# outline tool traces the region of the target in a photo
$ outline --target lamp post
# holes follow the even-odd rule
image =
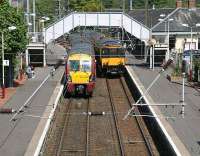
[[[167,54],[168,52],[166,60],[170,59],[169,58],[169,54],[170,50],[169,48],[170,46],[169,39],[170,41],[170,36],[169,29],[170,31],[169,26],[171,25],[169,25],[171,21],[175,20],[172,18],[168,18],[167,22],[168,24],[168,40],[167,38],[168,42],[168,47],[167,51],[168,49]]]
[[[50,18],[45,16],[44,16],[38,21],[41,22],[41,27],[42,29],[41,30],[43,39],[42,39],[44,43],[44,49],[43,53],[44,54],[43,57],[44,55],[43,59],[43,63],[44,61],[43,66],[46,66],[46,32],[44,28],[44,26],[45,22],[50,20]]]
[[[35,0],[33,0],[33,14],[32,12],[33,20],[33,31],[35,37],[36,28],[36,24],[35,20],[36,16],[35,5]]]
[[[164,20],[165,24],[165,34],[166,32],[166,22],[168,22],[164,19],[166,16],[166,14],[160,14],[161,19],[160,17],[158,20],[158,21],[163,22]]]
[[[41,29],[40,27],[41,31],[42,32],[43,32],[44,26],[44,24],[45,22],[50,20],[50,18],[45,16],[43,17],[38,21],[41,23]]]
[[[27,27],[28,25],[27,30],[29,36],[30,33],[31,31],[35,37],[36,27],[36,21],[35,23],[36,14],[34,13],[27,13],[26,11],[25,15],[27,19]],[[31,23],[30,17],[32,16],[33,22]],[[32,30],[30,31],[30,26]]]
[[[2,30],[1,32],[2,42],[2,98],[5,98],[5,81],[4,76],[5,78],[4,67],[4,31],[6,30]],[[15,26],[11,26],[7,28],[9,29],[7,30],[11,31],[16,29],[16,27]]]
[[[166,34],[166,21],[164,19],[160,18],[159,17],[158,21],[163,22],[165,22],[165,31],[164,31]]]
[[[26,0],[26,14],[24,15],[27,15],[27,24],[28,24],[30,20],[29,17],[29,11],[30,13],[29,6],[29,0]],[[28,27],[28,34],[29,32],[29,25]]]
[[[169,27],[171,25],[169,25],[171,21],[175,20],[173,18],[169,18],[169,16],[165,17],[167,18],[166,20],[161,18],[157,19],[161,22],[165,22],[165,33],[166,31],[166,21],[167,23],[167,36],[166,34],[167,38],[167,42],[168,46],[167,51],[166,60],[170,59],[169,58],[169,40],[170,36],[169,31],[170,30]],[[167,16],[165,14],[161,14],[160,17],[164,17]]]
[[[192,56],[192,52],[193,48],[192,50],[193,38],[193,28],[198,27],[200,27],[200,23],[195,24],[190,26],[189,24],[184,24],[186,23],[182,24],[182,26],[190,28],[190,35],[191,37],[190,44],[189,48],[191,52],[190,57],[190,65],[189,76],[189,80],[192,81],[192,67],[193,69],[192,64],[193,63]]]

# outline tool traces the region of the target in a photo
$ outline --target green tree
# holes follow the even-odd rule
[[[37,1],[36,2],[36,11],[37,17],[41,18],[40,17],[46,16],[50,18],[52,21],[55,17],[55,1],[51,0],[39,0]]]
[[[24,20],[24,14],[20,10],[18,11],[14,8],[9,5],[7,1],[8,0],[2,0],[2,2],[0,5],[0,31],[1,35],[3,32],[4,36],[4,59],[10,61],[10,64],[8,68],[5,68],[5,83],[6,83],[8,87],[13,85],[12,84],[14,76],[15,73],[13,69],[16,69],[17,61],[16,57],[17,53],[22,52],[25,50],[27,43],[27,38],[26,33],[27,35],[27,27]],[[17,28],[9,33],[8,27],[11,27],[9,26],[14,26]],[[0,53],[1,59],[2,57],[2,53]],[[0,42],[0,47],[2,47],[2,45]],[[1,68],[0,71],[2,71]]]
[[[148,1],[149,7],[150,8],[152,8],[153,4],[156,8],[174,8],[176,4],[176,0],[134,0],[134,4],[133,2],[134,8],[143,8],[144,10],[145,2]]]
[[[114,7],[113,5],[113,1],[115,0],[102,0],[102,2],[105,8],[109,8],[107,9]]]
[[[14,58],[15,58],[15,54],[18,52],[24,51],[26,47],[27,43],[27,35],[26,37],[27,31],[27,27],[25,23],[22,11],[18,11],[14,8],[10,6],[6,0],[3,0],[0,6],[0,31],[3,32],[4,32],[4,39],[5,55],[6,58],[8,54],[9,55],[13,57]],[[8,29],[9,26],[15,26],[16,28],[16,30],[9,32]],[[2,46],[1,43],[0,46]]]
[[[93,12],[96,11],[101,11],[104,7],[101,2],[101,0],[70,0],[70,8],[76,11],[86,11],[91,12],[89,11]]]
[[[84,11],[90,11],[95,12],[100,11],[104,9],[104,7],[100,0],[91,0],[87,3],[86,4],[84,7]]]

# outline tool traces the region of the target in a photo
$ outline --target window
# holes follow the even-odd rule
[[[119,57],[124,57],[125,55],[125,49],[123,48],[118,48],[117,51],[117,55],[119,55]]]
[[[104,56],[111,57],[115,56],[113,57],[124,57],[125,53],[125,50],[122,48],[106,48],[102,50],[102,55]]]
[[[81,71],[86,72],[90,72],[91,70],[91,61],[87,60],[82,60],[81,63]]]
[[[73,71],[79,71],[79,68],[80,64],[79,60],[70,60],[69,62],[70,70]]]
[[[107,56],[108,58],[109,54],[110,56],[109,49],[105,48],[103,49],[102,50],[102,56]]]

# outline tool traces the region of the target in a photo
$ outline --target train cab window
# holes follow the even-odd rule
[[[114,57],[112,56],[117,57],[121,57],[125,55],[125,52],[123,48],[106,48],[102,50],[102,56],[110,57]]]
[[[120,58],[121,57],[125,56],[125,49],[123,48],[118,48],[117,50],[117,54]]]
[[[108,48],[104,48],[103,50],[102,48],[102,51],[101,55],[103,56],[107,56],[107,58],[110,54],[109,49]]]
[[[113,48],[109,49],[109,55],[112,56],[116,56],[117,54],[117,49],[116,48]]]
[[[82,60],[81,63],[81,71],[86,72],[90,72],[91,70],[91,61],[87,60]]]
[[[80,61],[78,60],[70,60],[69,63],[71,72],[72,71],[79,71],[80,63]]]

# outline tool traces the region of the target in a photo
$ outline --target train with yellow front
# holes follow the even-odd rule
[[[88,36],[85,32],[80,34],[76,33],[75,34],[71,34],[69,37],[71,45],[71,49],[69,50],[66,62],[65,69],[65,77],[66,81],[65,86],[65,91],[67,95],[77,95],[82,94],[90,96],[92,95],[95,86],[96,74],[96,64],[93,44],[91,43],[89,35]]]
[[[121,41],[116,39],[104,38],[103,38],[98,41],[96,41],[95,46],[95,54],[97,62],[98,68],[100,69],[100,73],[106,74],[107,73],[118,73],[116,74],[122,73],[124,72],[124,68],[126,60],[125,55],[125,49],[123,46]]]

